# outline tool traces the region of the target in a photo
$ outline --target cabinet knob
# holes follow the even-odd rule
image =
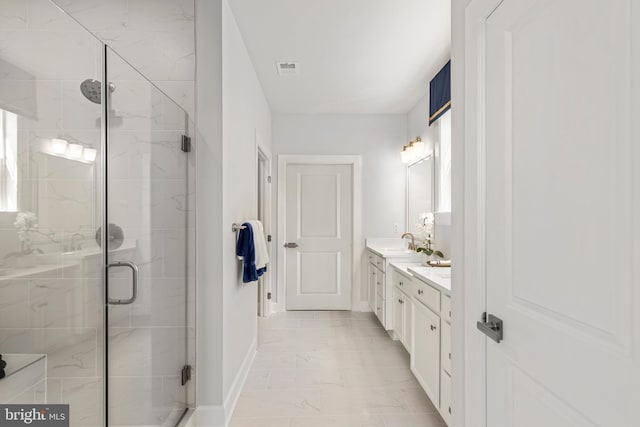
[[[448,354],[449,360],[451,360],[451,353]]]
[[[419,289],[418,292],[419,295],[422,295],[423,294],[423,290],[421,289]]]
[[[430,327],[431,331],[435,331],[437,329],[436,326],[432,325],[430,325]]]
[[[404,302],[400,299],[398,299],[398,302],[401,304]]]
[[[452,414],[452,411],[450,406],[449,405],[448,410],[449,414]]]
[[[399,282],[399,286],[403,286],[403,282]]]

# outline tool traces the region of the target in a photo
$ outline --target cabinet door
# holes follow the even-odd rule
[[[393,323],[392,327],[394,331],[394,339],[404,342],[405,338],[404,317],[404,296],[394,285],[393,290],[393,297],[392,301],[393,313]]]
[[[412,321],[413,302],[412,298],[405,296],[404,299],[405,303],[403,305],[404,313],[404,339],[402,342],[406,350],[411,354],[412,348],[412,338],[413,332]]]
[[[451,425],[451,416],[452,412],[451,405],[451,377],[446,372],[442,371],[441,378],[441,392],[440,413],[443,419],[447,425]]]
[[[439,408],[440,384],[440,318],[428,308],[418,301],[415,300],[413,310],[413,339],[411,357],[411,370],[414,374],[425,391],[432,401],[435,407]]]
[[[376,303],[375,299],[376,289],[376,275],[377,269],[370,263],[367,264],[368,274],[368,300],[370,308],[374,311],[376,310]]]
[[[442,325],[441,338],[442,347],[441,352],[441,357],[442,369],[450,375],[451,373],[451,329],[450,325],[445,322],[441,322]]]

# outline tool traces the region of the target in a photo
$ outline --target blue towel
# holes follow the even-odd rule
[[[236,247],[236,255],[243,258],[243,282],[246,283],[257,281],[259,277],[266,272],[266,267],[257,270],[256,265],[255,249],[252,226],[246,222],[242,224],[245,228],[240,230]]]

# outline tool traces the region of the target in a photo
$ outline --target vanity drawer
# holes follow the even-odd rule
[[[372,252],[369,252],[368,255],[369,262],[375,266],[383,272],[385,271],[385,262],[384,258]]]
[[[440,313],[440,292],[432,287],[425,283],[420,280],[415,280],[413,283],[414,297],[423,303],[437,313]]]
[[[441,318],[446,322],[450,324],[451,322],[451,298],[448,296],[443,294],[442,296],[441,313]]]
[[[393,285],[398,287],[401,291],[405,293],[410,294],[411,290],[411,279],[403,275],[396,270],[394,270],[393,279]]]

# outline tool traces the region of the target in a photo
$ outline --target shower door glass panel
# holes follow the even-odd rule
[[[70,427],[104,426],[104,388],[103,375],[104,311],[103,256],[94,236],[103,222],[103,204],[101,155],[103,127],[101,106],[85,98],[79,88],[84,80],[102,80],[104,53],[100,42],[48,1],[2,0],[0,4],[0,353],[6,362],[5,378],[0,380],[0,404],[70,404]]]
[[[113,426],[174,426],[186,409],[187,387],[181,384],[181,371],[187,360],[187,283],[186,279],[187,257],[186,238],[188,205],[187,188],[188,155],[181,150],[181,137],[186,134],[187,116],[183,110],[115,53],[107,48],[107,75],[110,86],[107,119],[107,217],[110,224],[108,285],[108,425]]]

